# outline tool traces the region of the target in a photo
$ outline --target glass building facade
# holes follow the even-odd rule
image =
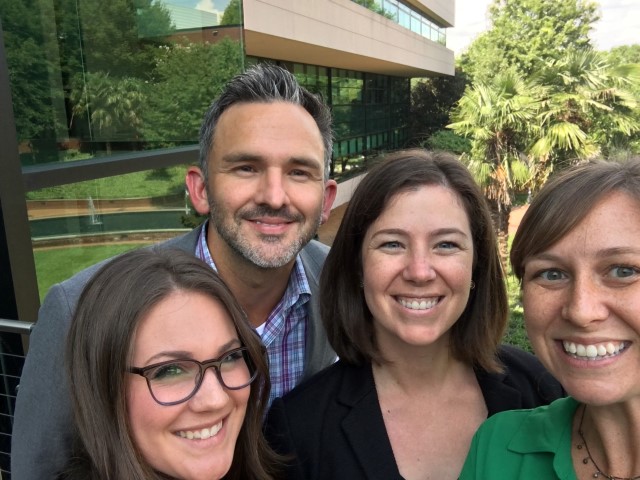
[[[197,135],[203,113],[227,80],[257,61],[274,61],[291,71],[305,87],[323,96],[332,109],[336,131],[332,174],[336,177],[361,164],[367,156],[404,147],[408,136],[410,78],[244,55],[241,2],[215,1],[223,10],[203,12],[196,9],[196,0],[0,0],[0,231],[0,320],[36,322],[39,304],[50,286],[99,261],[128,249],[152,243],[189,230],[197,223],[184,188],[185,167],[198,161]],[[22,359],[29,341],[23,330],[9,326],[0,330],[0,470],[3,480],[10,478],[9,465],[11,420]],[[402,26],[442,44],[444,29],[397,0],[379,0],[380,5]]]

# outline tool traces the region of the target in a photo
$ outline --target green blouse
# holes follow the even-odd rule
[[[576,480],[571,454],[571,438],[573,418],[579,403],[571,397],[557,399],[552,404],[534,409],[506,411],[494,415],[483,423],[473,438],[469,453],[459,479],[464,480],[477,479],[482,480],[505,479],[514,479]]]

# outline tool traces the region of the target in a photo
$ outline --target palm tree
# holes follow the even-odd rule
[[[103,139],[106,143],[107,153],[111,154],[111,141],[125,132],[128,139],[135,138],[142,124],[141,113],[144,102],[144,97],[141,80],[131,78],[113,79],[107,74],[99,72],[87,74],[86,81],[77,82],[78,87],[73,89],[70,96],[73,116],[89,118],[91,128],[98,132],[98,139]]]
[[[508,71],[498,76],[490,84],[478,83],[468,88],[451,114],[453,122],[447,126],[460,135],[472,138],[472,152],[461,157],[482,187],[491,207],[494,223],[499,240],[502,254],[506,259],[509,218],[515,192],[524,187],[531,176],[531,169],[526,156],[527,141],[536,130],[536,120],[540,104],[540,87],[525,81],[513,72]]]
[[[613,68],[606,61],[601,53],[589,49],[571,52],[562,58],[548,61],[533,80],[544,86],[545,90],[538,119],[540,130],[529,152],[538,165],[547,165],[546,175],[537,182],[539,187],[555,164],[561,166],[601,154],[601,149],[607,146],[617,134],[629,136],[640,128],[635,112],[639,103],[631,89],[638,82],[640,65],[629,65]]]

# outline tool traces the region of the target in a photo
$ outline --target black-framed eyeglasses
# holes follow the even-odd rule
[[[202,362],[191,359],[174,359],[150,365],[142,368],[136,367],[128,367],[127,372],[143,376],[146,380],[150,393],[156,402],[161,405],[168,406],[186,402],[196,394],[202,384],[206,370],[213,367],[217,377],[222,386],[230,390],[238,390],[248,386],[257,376],[257,372],[252,364],[246,347],[239,347],[223,353],[220,357]]]

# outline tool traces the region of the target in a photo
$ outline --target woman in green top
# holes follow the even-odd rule
[[[571,397],[559,400],[546,407],[501,413],[485,421],[474,438],[460,479],[640,479],[640,158],[620,164],[596,161],[577,166],[551,180],[533,201],[522,221],[514,239],[511,255],[512,268],[521,283],[526,327],[536,354],[548,370],[560,381]]]

